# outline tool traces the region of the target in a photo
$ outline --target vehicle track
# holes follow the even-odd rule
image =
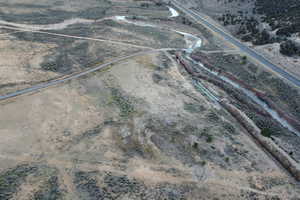
[[[12,30],[28,32],[39,33],[49,35],[62,37],[69,38],[85,40],[96,41],[100,42],[104,42],[121,45],[124,46],[129,46],[138,48],[149,49],[154,49],[154,48],[146,46],[132,44],[124,42],[116,41],[112,40],[95,38],[79,36],[69,35],[65,34],[55,33],[46,31],[27,29],[23,28],[19,28],[7,26],[0,26],[0,28]]]

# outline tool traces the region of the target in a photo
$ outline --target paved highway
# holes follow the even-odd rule
[[[131,55],[122,57],[114,60],[110,62],[104,64],[81,72],[68,75],[62,78],[60,78],[43,83],[35,85],[31,87],[14,92],[8,94],[2,95],[0,95],[0,101],[16,97],[22,95],[38,91],[41,89],[47,88],[56,85],[75,79],[83,76],[88,74],[102,69],[110,65],[127,59],[144,54],[160,51],[176,50],[178,49],[166,48],[164,49],[158,49],[146,51],[139,52]]]
[[[186,14],[190,16],[195,20],[206,26],[208,28],[221,36],[226,40],[232,44],[237,47],[243,52],[250,57],[254,59],[258,62],[278,73],[280,75],[289,81],[293,84],[299,87],[300,87],[300,80],[274,64],[270,61],[252,49],[248,47],[239,41],[229,34],[224,31],[220,28],[215,25],[212,24],[205,19],[205,18],[194,11],[186,8],[175,0],[170,1],[174,4],[173,5]]]

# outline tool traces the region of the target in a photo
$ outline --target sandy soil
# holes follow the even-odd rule
[[[177,62],[171,52],[155,52],[129,59],[112,65],[103,70],[72,81],[27,95],[0,102],[0,180],[10,180],[13,184],[8,186],[0,181],[0,192],[4,191],[12,199],[30,199],[58,195],[55,199],[99,199],[107,195],[112,199],[173,199],[182,196],[183,199],[263,199],[270,198],[288,199],[299,196],[300,189],[290,177],[266,154],[255,144],[245,131],[228,113],[221,109],[217,109],[213,103],[194,88],[191,79]],[[115,44],[110,44],[29,34],[11,34],[0,38],[0,85],[11,84],[31,85],[32,81],[42,81],[71,72],[85,69],[84,66],[94,66],[140,50]],[[145,28],[112,20],[104,21],[91,24],[73,24],[62,30],[64,34],[77,34],[91,37],[106,38],[159,48],[172,47],[187,48],[183,36],[168,30],[151,27]],[[174,18],[164,21],[153,20],[152,23],[177,30],[191,33],[203,38],[204,47],[214,41],[213,51],[222,47],[231,48],[212,34],[205,38],[205,34],[200,32],[200,28],[189,27]],[[73,12],[89,10],[96,0],[89,0],[82,5],[82,0],[76,0],[71,2],[67,1],[51,5],[53,9],[62,9]],[[119,3],[122,10],[130,15],[143,14],[139,2],[118,0],[112,3]],[[2,2],[8,9],[0,12],[7,13],[28,14],[32,8],[20,9],[25,5],[11,6],[21,2],[16,0]],[[152,8],[144,15],[155,17],[164,15],[169,18],[170,13],[167,7],[160,8],[151,3]],[[26,0],[21,3],[38,6],[40,12],[44,12],[51,2],[45,0],[33,3],[32,0]],[[71,67],[64,71],[40,68],[45,63],[49,65],[53,63]],[[206,83],[208,87],[217,90],[219,95],[223,92]],[[16,86],[12,86],[0,92],[14,90]],[[230,124],[231,130],[225,129]],[[118,12],[113,9],[111,13]],[[15,23],[20,23],[18,18]]]
[[[78,170],[104,170],[124,174],[121,169],[125,167],[127,176],[138,180],[147,185],[153,185],[165,183],[178,184],[192,183],[201,188],[214,185],[218,190],[210,190],[218,196],[223,194],[222,190],[226,193],[241,191],[252,192],[260,195],[290,197],[288,193],[296,191],[291,183],[285,182],[275,188],[265,190],[265,183],[254,189],[248,179],[272,178],[278,180],[288,180],[286,175],[242,132],[234,138],[234,145],[232,140],[216,133],[214,145],[224,154],[228,145],[242,152],[247,152],[247,159],[236,166],[233,159],[230,164],[231,171],[219,165],[214,161],[207,161],[206,165],[202,167],[198,165],[190,166],[174,157],[167,156],[157,145],[155,149],[160,154],[149,160],[138,156],[130,157],[127,163],[122,162],[127,153],[120,149],[120,144],[116,136],[118,128],[112,125],[100,130],[101,134],[90,135],[87,131],[95,129],[106,120],[111,119],[124,121],[119,118],[117,108],[109,103],[109,88],[118,86],[128,95],[135,98],[134,103],[139,112],[134,117],[134,131],[141,131],[143,120],[149,114],[170,120],[177,121],[176,116],[189,117],[191,121],[198,121],[198,127],[205,127],[205,119],[198,120],[206,114],[198,114],[192,115],[183,109],[183,103],[195,101],[183,95],[180,91],[185,90],[194,90],[186,81],[185,77],[179,72],[176,63],[171,62],[165,76],[166,80],[169,84],[162,83],[158,84],[154,83],[151,76],[155,69],[155,65],[159,65],[158,54],[153,54],[128,60],[114,66],[107,71],[67,84],[45,90],[39,93],[25,96],[1,103],[0,129],[2,141],[0,145],[2,169],[25,162],[41,162],[53,167],[60,169],[61,176],[67,191],[75,190],[71,183],[72,176],[68,171],[74,171],[74,167]],[[36,182],[33,187],[28,187],[25,182],[19,195],[30,196],[39,187]],[[174,175],[164,171],[173,168],[181,173]],[[195,97],[207,104],[204,97],[195,92]],[[243,168],[252,168],[253,165],[258,170],[250,173]],[[205,158],[201,154],[196,156],[200,160]],[[157,135],[154,131],[151,135]],[[99,164],[90,164],[94,162]]]
[[[300,58],[296,57],[289,57],[285,56],[280,53],[280,44],[276,43],[272,44],[267,44],[269,45],[256,46],[255,48],[256,50],[261,53],[267,58],[291,74],[295,76],[300,77]]]

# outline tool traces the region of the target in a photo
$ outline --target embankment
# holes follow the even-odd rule
[[[300,181],[300,167],[298,163],[294,160],[284,151],[273,142],[270,138],[264,137],[261,133],[261,131],[250,118],[247,117],[246,114],[241,111],[231,104],[226,100],[221,100],[219,103],[243,126],[261,146],[268,152],[298,181]],[[208,81],[221,88],[227,92],[231,90],[227,84],[221,80],[216,79],[194,71],[192,67],[182,58],[180,54],[175,54],[178,61],[184,68],[189,74],[193,76],[193,78],[197,78],[202,79]],[[250,91],[256,92],[264,98],[266,96],[261,92],[254,89]],[[262,114],[267,114],[262,111],[258,110]],[[231,80],[236,80],[233,75]],[[248,85],[247,87],[251,89]]]
[[[269,138],[265,137],[261,134],[261,130],[257,127],[251,119],[250,119],[242,112],[225,100],[221,100],[220,103],[221,105],[237,119],[240,124],[242,124],[245,129],[252,135],[255,140],[273,156],[276,160],[280,162],[282,166],[286,169],[295,177],[297,181],[300,181],[300,167],[298,163],[292,159],[290,157],[286,152],[281,149]]]
[[[271,109],[277,112],[280,117],[285,120],[296,129],[296,130],[300,132],[300,122],[293,116],[286,112],[270,99],[267,94],[250,86],[250,85],[239,79],[231,73],[218,69],[210,64],[209,60],[204,54],[200,53],[196,54],[192,54],[190,57],[196,61],[201,62],[204,66],[205,67],[210,70],[216,72],[237,84],[242,87],[250,91],[255,94],[258,98],[266,103],[270,108]]]

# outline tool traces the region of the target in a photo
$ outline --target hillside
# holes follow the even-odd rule
[[[300,160],[299,134],[300,128],[297,123],[300,118],[300,89],[244,56],[241,52],[171,5],[162,1],[106,0],[64,0],[60,1],[3,0],[0,4],[0,196],[1,200],[185,200],[289,199],[296,200],[300,197],[299,177],[285,166],[281,160],[255,138],[247,125],[251,125],[264,140],[270,143],[296,167]],[[241,115],[242,120],[231,112],[228,106]],[[190,2],[192,6],[197,6],[197,2]]]
[[[300,18],[299,14],[300,2],[296,0],[291,1],[273,0],[268,1],[260,0],[214,0],[210,1],[204,0],[196,0],[190,2],[190,6],[210,16],[226,27],[229,31],[241,40],[252,46],[266,57],[275,63],[280,65],[291,73],[300,76],[300,63],[299,59],[300,53]]]

